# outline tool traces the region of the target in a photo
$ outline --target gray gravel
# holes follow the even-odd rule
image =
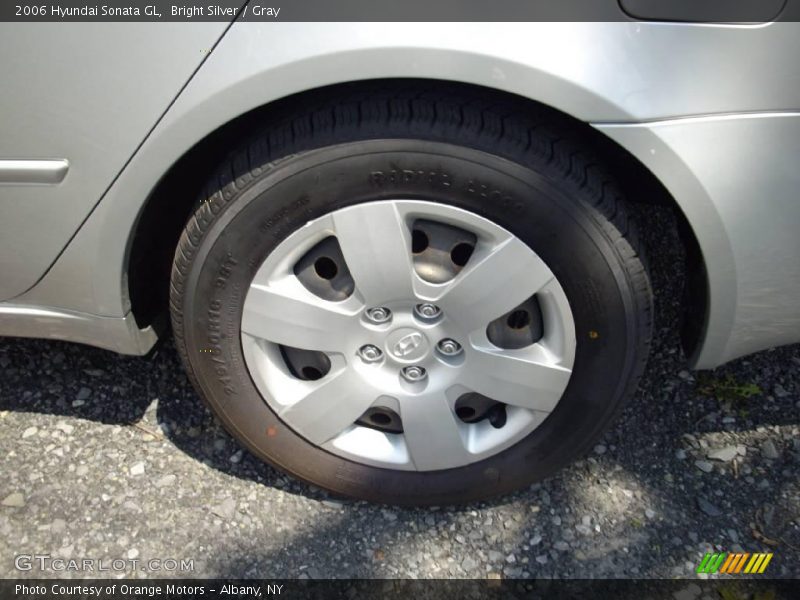
[[[617,423],[589,454],[549,480],[510,497],[464,507],[411,510],[339,500],[282,475],[242,451],[205,411],[185,378],[169,340],[150,358],[125,357],[80,345],[34,340],[0,340],[0,577],[20,576],[13,563],[17,554],[49,554],[54,557],[139,560],[194,559],[193,577],[687,577],[706,551],[775,551],[768,573],[774,577],[800,577],[800,346],[786,347],[754,355],[706,374],[688,372],[675,328],[681,281],[680,261],[671,220],[664,210],[646,209],[646,237],[658,296],[656,337],[651,361],[636,396]],[[714,397],[719,382],[737,386],[755,384],[759,391],[750,397],[721,401]],[[182,573],[129,571],[119,573],[139,577]],[[29,575],[48,576],[60,573],[30,571]]]

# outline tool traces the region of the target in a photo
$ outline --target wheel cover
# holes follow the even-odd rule
[[[440,203],[406,200],[385,200],[360,204],[337,210],[310,222],[281,242],[260,266],[246,294],[241,323],[241,338],[247,369],[264,400],[286,425],[317,447],[362,464],[401,470],[431,471],[465,466],[498,453],[532,433],[556,407],[569,383],[575,355],[575,327],[567,297],[551,270],[527,245],[505,229],[474,213]],[[428,275],[448,260],[421,263],[420,256],[434,252],[419,251],[417,223],[433,223],[445,245],[467,235],[474,244],[466,260],[451,250],[451,276]],[[540,310],[541,335],[529,345],[501,347],[490,341],[487,326],[502,317],[513,335],[525,318],[518,308],[534,298]],[[323,297],[310,277],[328,281],[337,295],[334,299]],[[298,372],[289,358],[308,355],[311,365]],[[313,264],[314,272],[297,270],[319,248],[323,249]],[[475,407],[489,406],[482,419],[464,419]],[[349,279],[338,281],[346,270]],[[477,398],[475,405],[462,403]]]

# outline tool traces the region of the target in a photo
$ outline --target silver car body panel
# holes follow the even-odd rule
[[[697,236],[707,268],[710,300],[705,338],[692,361],[699,368],[712,367],[727,361],[768,347],[800,341],[800,171],[797,166],[800,155],[800,113],[766,113],[669,120],[645,125],[605,125],[598,128],[636,155],[664,184],[678,202]]]
[[[125,164],[224,31],[228,23],[177,24],[147,23],[0,23],[0,74],[4,91],[0,94],[0,160],[12,162],[0,167],[0,299],[9,299],[27,290],[44,274]],[[53,158],[69,160],[69,172],[43,168],[20,170],[18,162]],[[54,174],[65,175],[59,186],[40,187],[30,183],[56,183]]]
[[[105,317],[60,309],[5,303],[0,303],[0,330],[5,336],[36,337],[51,339],[67,340],[103,348],[124,354],[142,355],[149,351],[157,341],[157,333],[150,327],[139,330],[131,313],[125,317]]]
[[[790,305],[798,296],[798,245],[787,232],[800,223],[796,164],[800,140],[800,65],[793,59],[800,54],[800,29],[793,22],[756,26],[630,23],[235,23],[137,150],[73,239],[37,285],[13,300],[17,305],[52,307],[100,317],[126,318],[130,311],[126,269],[133,225],[159,178],[184,152],[215,129],[247,111],[294,93],[339,82],[392,77],[411,77],[461,81],[514,93],[556,108],[594,126],[626,148],[659,178],[680,206],[700,242],[711,285],[706,331],[692,363],[697,367],[712,367],[742,354],[778,344],[800,341],[800,308]],[[68,212],[87,198],[65,198],[56,212]],[[33,320],[28,335],[45,335]],[[46,144],[38,153],[52,153]]]

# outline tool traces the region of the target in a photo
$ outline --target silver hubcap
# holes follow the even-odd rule
[[[482,460],[513,445],[539,426],[558,403],[568,385],[575,354],[575,325],[566,296],[550,269],[525,243],[491,221],[459,208],[424,201],[393,200],[366,203],[338,210],[308,223],[281,243],[260,266],[246,295],[241,326],[245,362],[260,393],[284,423],[310,442],[340,456],[365,464],[394,469],[429,471],[458,467]]]

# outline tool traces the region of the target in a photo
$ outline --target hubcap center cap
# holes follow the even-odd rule
[[[428,339],[425,334],[414,328],[408,327],[403,327],[393,331],[386,337],[386,353],[399,362],[408,363],[416,362],[424,358],[428,353],[430,349],[430,344]]]

